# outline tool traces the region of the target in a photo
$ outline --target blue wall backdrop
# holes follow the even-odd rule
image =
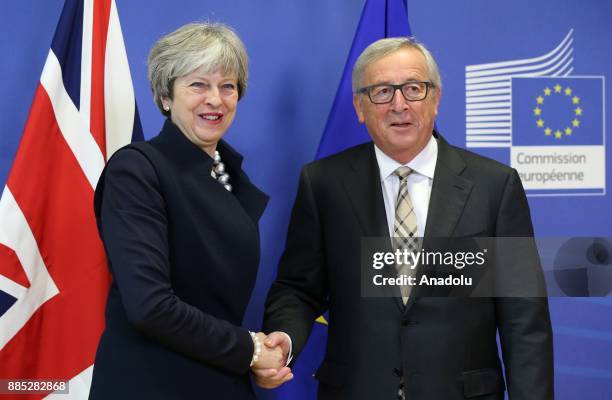
[[[364,2],[360,0],[257,1],[247,0],[214,1],[210,0],[116,0],[120,18],[145,137],[155,136],[163,120],[152,101],[146,78],[146,57],[151,44],[162,35],[187,22],[205,19],[225,22],[236,29],[245,42],[251,61],[249,89],[245,98],[240,102],[236,119],[226,139],[246,156],[245,167],[254,182],[272,197],[261,224],[263,253],[257,286],[244,324],[253,329],[259,328],[265,294],[275,273],[295,192],[300,167],[313,159],[333,100]],[[603,76],[603,100],[585,111],[602,118],[612,113],[604,97],[609,91],[608,76],[612,76],[612,2],[605,0],[576,1],[568,0],[521,0],[494,2],[483,0],[408,0],[408,17],[413,34],[432,49],[439,63],[444,84],[438,127],[450,143],[466,146],[466,66],[535,58],[550,53],[570,33],[572,51],[566,59],[570,76]],[[63,0],[33,0],[25,2],[5,2],[0,18],[0,73],[3,91],[0,100],[0,185],[3,186],[15,154],[62,6]],[[557,399],[612,399],[612,301],[608,298],[550,299],[555,333]],[[537,197],[529,198],[537,236],[612,236],[612,203],[605,191],[603,195]],[[510,164],[510,147],[472,149]],[[279,393],[262,393],[262,398],[288,398]],[[609,187],[611,168],[602,182]],[[610,160],[610,150],[605,149],[606,158]]]

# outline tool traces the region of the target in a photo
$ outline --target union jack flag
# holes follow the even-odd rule
[[[66,0],[42,73],[18,150],[0,200],[0,297],[11,299],[0,319],[0,379],[69,379],[70,394],[61,399],[87,399],[96,347],[104,325],[104,307],[110,280],[103,247],[98,235],[93,210],[93,193],[105,163],[114,151],[133,140],[142,139],[142,135],[122,33],[114,0]],[[47,394],[14,396],[20,399],[39,399]]]

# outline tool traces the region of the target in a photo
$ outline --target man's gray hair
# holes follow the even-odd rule
[[[429,79],[435,87],[441,89],[442,85],[441,79],[438,67],[436,62],[429,50],[421,43],[412,37],[397,37],[381,39],[369,45],[361,54],[358,58],[354,66],[352,76],[352,88],[354,93],[363,85],[363,78],[366,68],[380,59],[394,52],[404,48],[412,48],[421,52],[424,57],[428,71]]]
[[[175,79],[189,74],[198,68],[203,68],[205,73],[213,73],[219,70],[228,75],[233,75],[237,78],[237,82],[239,99],[243,97],[247,88],[248,72],[248,57],[243,43],[235,32],[229,27],[221,23],[190,23],[179,28],[173,32],[164,36],[157,41],[151,50],[148,57],[148,76],[155,103],[164,115],[168,115],[168,112],[164,111],[161,99],[164,97],[173,98],[172,90]]]

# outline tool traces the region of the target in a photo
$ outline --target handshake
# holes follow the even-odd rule
[[[273,389],[292,379],[293,375],[290,368],[286,366],[291,352],[291,342],[289,336],[282,332],[273,332],[266,336],[264,333],[260,332],[255,335],[261,344],[261,351],[258,356],[257,361],[255,361],[251,367],[251,371],[258,386],[268,389]]]

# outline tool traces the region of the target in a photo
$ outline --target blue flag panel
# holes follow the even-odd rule
[[[524,78],[518,77],[512,79],[512,143],[516,146],[599,145],[603,145],[603,81],[601,77],[586,77]]]
[[[366,128],[358,122],[353,106],[351,80],[353,65],[360,54],[368,45],[379,39],[387,37],[407,36],[411,35],[408,23],[405,0],[367,0],[364,7],[343,72],[341,80],[317,151],[316,158],[321,158],[352,146],[370,140]]]

